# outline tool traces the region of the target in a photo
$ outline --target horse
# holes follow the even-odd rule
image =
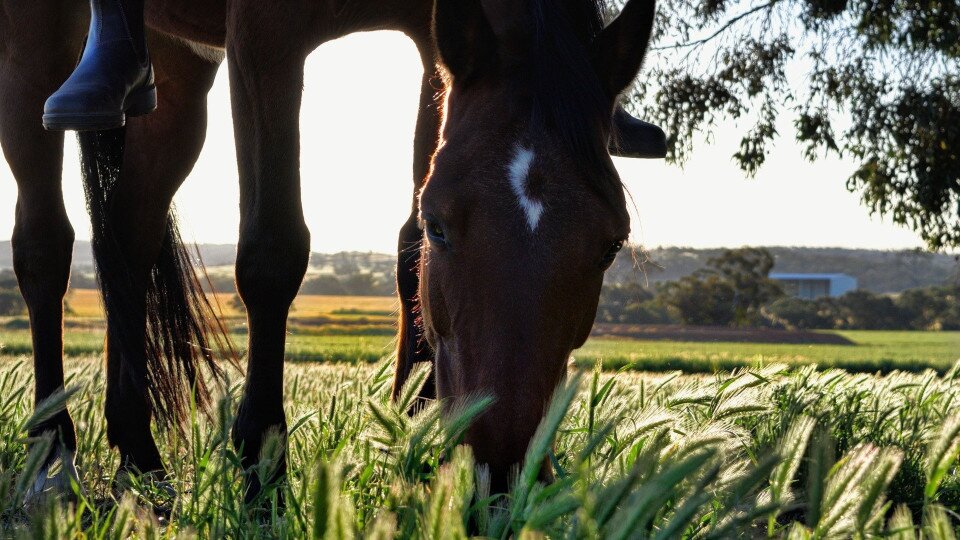
[[[148,0],[145,12],[160,101],[157,111],[116,131],[79,133],[95,257],[107,318],[107,419],[109,444],[121,454],[120,471],[163,475],[164,467],[150,430],[151,420],[171,429],[182,425],[193,396],[203,406],[210,396],[202,373],[219,373],[215,358],[233,355],[225,332],[208,302],[170,210],[171,200],[197,160],[206,133],[206,97],[225,54],[228,67],[240,183],[241,218],[235,281],[249,317],[246,380],[231,435],[245,468],[255,463],[267,432],[287,430],[282,404],[285,319],[307,268],[310,236],[303,218],[299,166],[299,117],[305,57],[324,42],[355,32],[396,29],[416,44],[424,69],[415,135],[411,213],[398,239],[397,288],[401,303],[393,394],[397,394],[417,362],[433,362],[436,381],[427,386],[423,396],[448,400],[478,392],[492,393],[497,401],[465,435],[479,462],[490,464],[496,486],[504,486],[512,464],[518,462],[571,351],[584,342],[594,319],[602,276],[627,237],[629,222],[622,188],[609,154],[653,159],[665,155],[665,136],[660,128],[633,118],[617,106],[617,98],[640,69],[653,21],[654,0],[630,0],[618,18],[604,28],[596,0],[365,0],[294,0],[265,3],[254,0]],[[45,98],[68,76],[83,42],[88,12],[73,0],[0,0],[0,143],[19,187],[13,240],[15,272],[29,311],[34,349],[35,399],[38,404],[63,388],[63,298],[67,288],[74,231],[65,214],[61,189],[63,135],[42,130],[39,120]],[[34,482],[34,492],[58,488],[74,476],[75,427],[67,409],[44,422],[31,435],[52,434],[57,440],[46,462],[63,461],[63,477],[49,481],[45,467]],[[255,501],[263,489],[258,476],[246,477],[245,500]],[[286,473],[282,455],[274,479]]]

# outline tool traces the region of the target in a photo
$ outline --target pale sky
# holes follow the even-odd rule
[[[324,45],[308,58],[302,118],[310,120],[310,128],[302,131],[302,183],[306,220],[312,234],[312,249],[317,252],[356,251],[396,252],[396,236],[409,211],[412,193],[412,143],[421,69],[414,45],[399,33],[381,32],[355,35]],[[632,240],[650,247],[674,245],[701,247],[759,245],[828,246],[885,249],[921,247],[918,234],[869,215],[856,194],[848,193],[844,184],[855,164],[833,158],[810,164],[802,158],[800,147],[791,140],[792,129],[785,119],[777,145],[756,178],[747,180],[731,159],[740,139],[732,133],[719,132],[712,145],[700,144],[683,170],[659,160],[616,160],[616,166],[636,202]],[[236,243],[239,218],[237,176],[226,71],[223,66],[209,98],[209,130],[202,156],[176,198],[184,240],[208,243]],[[69,135],[64,170],[64,193],[69,215],[79,239],[89,239],[89,226],[84,207],[76,147]],[[13,227],[16,186],[5,161],[0,161],[0,240],[9,239]]]

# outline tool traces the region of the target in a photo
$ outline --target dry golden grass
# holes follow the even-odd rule
[[[303,295],[297,297],[294,303],[295,314],[299,317],[307,317],[317,315],[331,314],[339,310],[353,310],[367,312],[388,312],[393,313],[397,311],[399,306],[396,297],[368,296],[335,296]]]
[[[66,299],[66,303],[69,308],[68,317],[77,318],[97,318],[102,319],[104,315],[99,291],[91,289],[71,289]]]
[[[300,295],[295,301],[293,315],[299,318],[317,317],[332,314],[337,311],[384,312],[394,313],[398,308],[396,297]],[[71,309],[70,317],[81,318],[104,318],[99,291],[87,289],[71,289],[66,301]],[[244,315],[232,306],[233,294],[219,293],[211,296],[211,300],[219,303],[224,315],[229,318],[241,317]]]

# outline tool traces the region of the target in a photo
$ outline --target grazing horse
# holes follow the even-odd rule
[[[149,428],[151,419],[172,427],[183,420],[192,387],[204,398],[202,369],[230,347],[200,288],[169,211],[172,197],[195,163],[206,135],[206,96],[226,50],[238,157],[241,219],[235,282],[248,313],[247,379],[232,435],[245,465],[255,464],[265,433],[287,426],[282,405],[284,339],[287,314],[307,268],[309,241],[300,194],[299,133],[304,61],[318,45],[353,32],[390,29],[404,32],[418,47],[424,68],[414,146],[413,205],[399,236],[397,276],[401,310],[394,391],[400,388],[416,362],[436,360],[436,394],[445,399],[484,390],[499,399],[467,436],[479,460],[490,464],[502,487],[509,467],[520,458],[571,350],[584,342],[594,317],[602,275],[627,236],[628,220],[622,189],[607,152],[633,157],[662,157],[666,149],[662,131],[615,108],[616,98],[638,71],[652,24],[653,0],[632,0],[617,19],[604,30],[596,0],[402,0],[202,0],[148,0],[146,16],[160,102],[156,112],[115,131],[80,134],[95,254],[108,320],[106,413],[109,443],[120,451],[122,470],[163,473],[163,464]],[[19,185],[14,242],[15,271],[30,313],[38,403],[62,387],[62,300],[67,287],[73,234],[60,193],[63,135],[41,130],[42,103],[70,73],[87,29],[87,10],[73,0],[0,1],[0,143]],[[59,444],[48,459],[62,459],[69,473],[76,441],[70,413],[63,411],[36,430],[57,434]],[[255,499],[261,489],[257,475],[248,477],[246,499]],[[35,488],[46,489],[44,471]]]
[[[439,53],[450,74],[441,145],[434,158],[432,172],[420,196],[420,213],[427,239],[421,247],[420,296],[426,336],[434,351],[437,392],[442,397],[492,393],[497,401],[469,428],[466,437],[478,461],[489,464],[494,488],[504,488],[512,467],[521,461],[554,391],[565,374],[570,353],[584,343],[592,328],[604,274],[629,236],[629,218],[622,184],[608,153],[612,116],[618,97],[637,75],[647,47],[654,18],[654,1],[631,0],[605,29],[596,2],[485,0],[481,2],[436,2],[435,29]]]

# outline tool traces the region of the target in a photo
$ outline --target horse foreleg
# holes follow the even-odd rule
[[[240,451],[243,465],[247,472],[245,499],[248,503],[259,500],[264,483],[272,483],[282,478],[286,470],[286,423],[283,405],[283,366],[286,323],[289,308],[298,291],[308,264],[310,235],[304,220],[300,189],[299,154],[299,118],[306,51],[298,48],[298,38],[285,33],[287,29],[303,28],[297,10],[284,3],[272,4],[270,10],[261,10],[255,2],[235,1],[229,4],[227,49],[240,185],[240,234],[236,267],[236,284],[247,311],[249,333],[248,338],[246,383],[232,433],[234,444]],[[273,447],[278,451],[275,455],[263,456],[270,465],[264,469],[250,467],[261,461],[261,452],[271,431],[282,439]]]
[[[0,11],[6,10],[9,17],[0,17],[0,32],[3,42],[0,46],[0,144],[16,180],[18,189],[14,230],[12,237],[14,267],[20,289],[28,309],[32,335],[35,382],[35,405],[40,403],[64,387],[63,354],[63,300],[69,280],[74,233],[65,211],[61,186],[63,134],[43,131],[40,119],[45,99],[69,75],[81,44],[83,20],[78,8],[67,8],[47,2],[5,2]],[[53,434],[53,446],[45,464],[31,484],[31,497],[50,491],[69,491],[69,482],[77,480],[73,459],[77,446],[74,424],[67,410],[62,410],[31,431],[30,437]],[[60,477],[48,478],[48,472],[58,459],[62,462]]]

